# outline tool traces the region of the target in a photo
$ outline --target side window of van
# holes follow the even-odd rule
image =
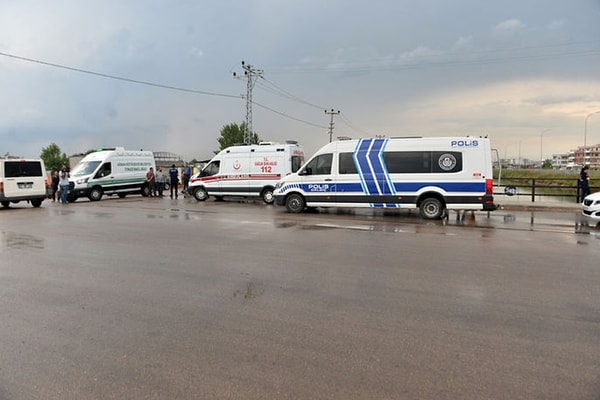
[[[387,169],[389,173],[452,173],[462,171],[462,153],[458,152],[442,152],[420,151],[413,151],[411,152],[384,152],[383,156]]]
[[[331,170],[333,155],[330,153],[320,155],[312,159],[303,169],[305,175],[331,175]]]
[[[212,176],[218,173],[219,171],[220,165],[220,161],[214,161],[210,163],[201,171],[201,176]]]
[[[339,174],[358,174],[356,167],[353,157],[353,153],[339,153]]]
[[[43,175],[41,164],[39,161],[6,161],[4,166],[5,168],[5,178],[28,177],[39,177]]]
[[[98,171],[95,176],[95,178],[102,178],[110,175],[111,173],[111,164],[112,163],[108,162],[104,164],[103,164]]]

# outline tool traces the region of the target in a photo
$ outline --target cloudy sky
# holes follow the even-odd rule
[[[334,116],[334,137],[488,135],[501,157],[548,157],[583,145],[587,117],[587,144],[600,143],[600,114],[589,114],[600,110],[600,0],[507,0],[499,2],[476,0],[243,0],[0,0],[0,153],[37,158],[42,148],[54,142],[68,155],[108,146],[176,152],[186,159],[211,157],[223,126],[246,121],[246,81],[232,75],[244,76],[241,61],[262,72],[253,89],[253,129],[264,141],[298,140],[310,155],[328,141],[329,110],[341,111]]]

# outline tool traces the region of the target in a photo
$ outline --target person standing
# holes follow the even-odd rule
[[[188,162],[185,162],[184,168],[183,171],[183,194],[187,193],[187,191],[189,183],[191,176],[191,172],[192,170]]]
[[[170,196],[171,200],[173,197],[173,193],[175,193],[175,197],[177,200],[178,196],[178,186],[179,182],[178,177],[178,170],[175,165],[174,163],[169,171],[170,185]]]
[[[580,178],[579,180],[582,191],[581,197],[582,201],[586,196],[590,194],[589,179],[589,166],[585,165],[582,169],[580,173]]]
[[[159,166],[156,171],[155,176],[156,184],[158,193],[158,197],[162,198],[163,196],[164,186],[166,178],[161,166]]]
[[[59,181],[60,179],[58,170],[54,170],[51,179],[52,200],[54,202],[56,201],[57,197],[56,195],[58,191],[59,187]]]
[[[62,204],[67,204],[67,198],[69,187],[69,174],[65,165],[62,165],[61,170],[59,174],[60,198]]]
[[[146,175],[146,181],[148,185],[149,191],[149,197],[153,197],[155,193],[155,176],[153,167],[150,167],[149,170]]]

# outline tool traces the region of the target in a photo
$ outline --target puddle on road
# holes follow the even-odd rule
[[[0,239],[0,252],[3,249],[45,249],[45,240],[42,238],[30,235],[22,234],[11,232],[1,232]]]
[[[263,294],[264,290],[258,287],[252,282],[248,282],[243,289],[238,289],[233,292],[233,297],[242,297],[246,300],[250,300],[255,298]]]

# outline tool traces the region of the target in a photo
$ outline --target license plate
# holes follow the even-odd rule
[[[18,187],[21,189],[31,189],[33,187],[33,183],[18,183]]]

